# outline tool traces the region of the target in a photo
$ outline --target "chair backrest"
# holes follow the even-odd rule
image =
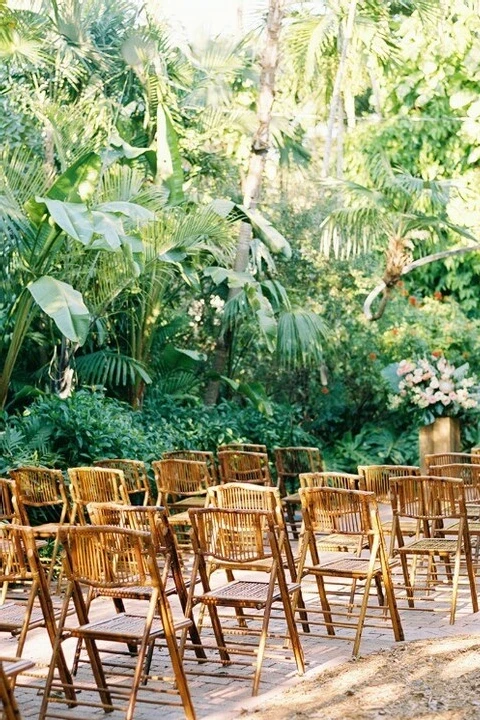
[[[128,528],[108,526],[70,526],[59,529],[60,539],[64,548],[64,572],[67,580],[74,584],[88,586],[99,591],[117,588],[150,586],[156,588],[163,586],[156,560],[155,548],[149,533]]]
[[[177,589],[185,595],[185,588],[181,571],[181,564],[179,559],[175,535],[168,521],[168,515],[165,508],[157,506],[136,506],[113,503],[89,503],[87,507],[92,524],[97,525],[123,527],[149,533],[157,556],[157,564],[161,566],[163,580],[166,584],[168,575],[171,571]]]
[[[216,460],[213,452],[207,451],[185,449],[183,450],[175,450],[162,453],[162,459],[178,459],[198,461],[206,463],[208,469],[211,477],[211,484],[216,484],[218,481],[218,476]]]
[[[207,464],[202,461],[178,459],[167,459],[152,462],[156,485],[158,494],[157,505],[167,506],[171,499],[180,496],[191,496],[206,495],[207,489],[211,484],[211,476]]]
[[[14,500],[17,505],[21,523],[25,525],[42,523],[48,521],[54,521],[63,522],[66,518],[69,507],[69,503],[62,472],[58,470],[32,466],[25,466],[10,471],[10,475],[14,483]]]
[[[125,486],[129,501],[135,496],[141,495],[141,500],[143,505],[147,505],[149,502],[151,491],[146,469],[144,462],[135,460],[114,458],[116,459],[104,459],[96,461],[92,464],[96,467],[111,468],[123,471]]]
[[[329,487],[355,490],[365,488],[361,486],[363,480],[362,476],[353,474],[334,471],[323,471],[317,472],[302,473],[299,475],[300,487],[320,487],[325,486]]]
[[[228,483],[209,488],[207,493],[208,501],[208,505],[227,509],[260,510],[274,512],[278,522],[283,528],[285,524],[280,494],[278,489],[270,486],[260,486],[249,483]]]
[[[363,478],[363,486],[366,491],[374,492],[378,502],[387,503],[390,501],[390,478],[393,477],[419,475],[421,470],[418,466],[396,465],[368,465],[358,467],[358,472]]]
[[[463,480],[451,478],[428,476],[407,476],[391,478],[391,497],[392,509],[394,516],[407,517],[427,522],[453,518],[466,517],[465,494],[465,486]]]
[[[246,443],[229,443],[218,446],[217,453],[226,451],[230,450],[234,451],[247,452],[263,453],[267,454],[267,449],[266,445],[262,444]]]
[[[0,524],[0,583],[9,582],[22,584],[31,582],[32,575],[24,546],[24,542],[22,532],[23,527],[21,525],[9,524]]]
[[[460,479],[464,481],[466,502],[480,501],[480,464],[449,463],[449,464],[434,466],[432,474],[436,476],[455,478]]]
[[[123,498],[120,489],[123,485],[126,492],[123,471],[111,468],[91,467],[68,468],[68,473],[71,483],[71,492],[73,504],[70,521],[73,525],[77,521],[83,524],[87,521],[86,506],[91,502],[122,502]]]
[[[466,464],[471,463],[480,464],[480,455],[475,453],[451,452],[442,452],[425,455],[425,465],[429,474],[434,474],[433,468],[438,465],[443,465],[459,463]]]
[[[299,492],[302,505],[302,514],[306,532],[313,534],[338,534],[348,536],[356,536],[366,539],[370,542],[373,536],[381,532],[375,495],[369,492],[322,486],[301,488]]]
[[[312,447],[293,446],[291,447],[277,447],[274,449],[275,465],[277,476],[277,484],[283,497],[287,492],[294,491],[298,485],[298,478],[300,473],[322,471],[323,467],[322,455],[318,448]],[[287,489],[286,480],[291,482],[288,484],[296,486]]]
[[[278,537],[278,528],[275,513],[262,510],[243,510],[209,507],[198,509],[190,509],[189,513],[192,526],[192,544],[197,555],[201,555],[204,560],[213,562],[243,564],[247,567],[253,563],[274,557],[276,549],[272,544],[272,537]],[[278,550],[276,559],[279,560]]]
[[[221,483],[234,482],[247,482],[264,485],[271,485],[271,478],[267,454],[262,452],[250,452],[230,450],[218,452]]]

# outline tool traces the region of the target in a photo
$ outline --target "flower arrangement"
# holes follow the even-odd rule
[[[468,363],[456,367],[443,357],[432,356],[430,359],[422,358],[415,360],[404,360],[393,366],[396,374],[396,389],[398,394],[391,399],[391,406],[395,408],[405,403],[411,406],[413,410],[421,411],[422,419],[427,424],[433,422],[435,418],[442,416],[458,416],[468,411],[480,408],[480,390],[476,377],[472,375],[468,375],[469,367]],[[390,380],[394,379],[390,373]]]

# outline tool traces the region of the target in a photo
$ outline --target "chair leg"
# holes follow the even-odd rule
[[[331,635],[335,635],[335,629],[333,623],[330,605],[328,601],[325,588],[325,584],[323,579],[320,575],[316,575],[316,579],[318,591],[321,603],[324,620],[327,630],[327,634]]]

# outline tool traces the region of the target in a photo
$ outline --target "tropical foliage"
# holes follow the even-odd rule
[[[251,32],[199,42],[185,39],[152,4],[123,0],[0,1],[0,238],[4,268],[0,290],[0,403],[4,410],[0,440],[3,468],[19,462],[84,463],[99,455],[128,455],[150,460],[173,445],[213,447],[228,440],[321,446],[329,466],[355,471],[357,463],[416,461],[416,427],[406,406],[392,407],[383,369],[406,358],[446,357],[458,369],[468,362],[472,375],[480,372],[478,277],[480,216],[478,119],[479,19],[467,0],[413,0],[401,3],[354,0],[285,4],[265,0],[266,13]],[[464,445],[480,441],[476,407],[464,408]]]

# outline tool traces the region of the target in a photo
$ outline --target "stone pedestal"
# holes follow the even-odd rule
[[[425,456],[429,454],[444,452],[461,452],[460,429],[460,424],[458,418],[444,417],[436,419],[433,423],[420,429],[419,434],[420,465],[422,474],[426,474]]]

